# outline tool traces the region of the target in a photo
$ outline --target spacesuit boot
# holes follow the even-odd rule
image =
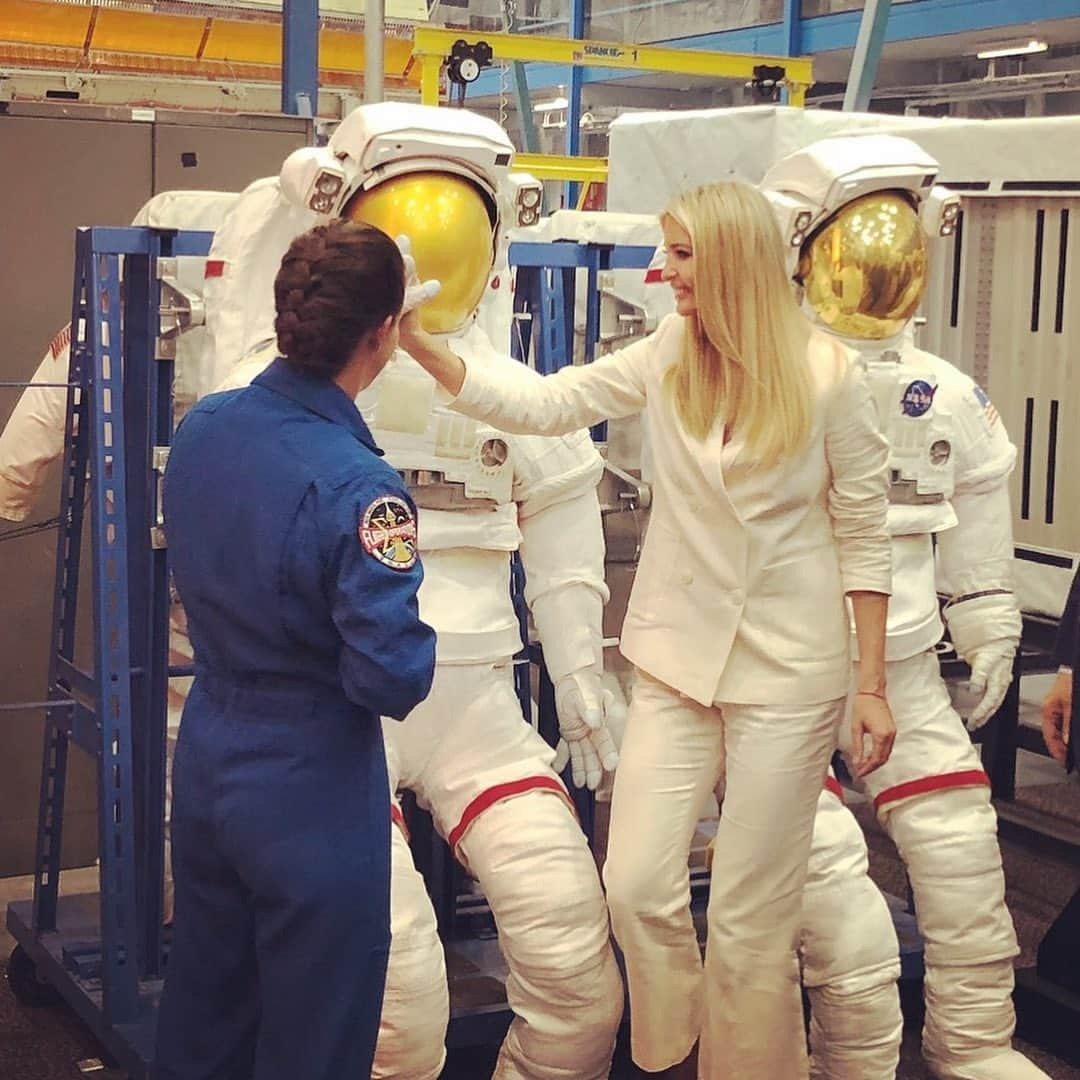
[[[844,805],[839,785],[832,776],[819,798],[803,904],[803,927],[800,950],[803,966],[803,983],[811,1002],[810,1045],[810,1076],[816,1080],[893,1080],[898,1066],[903,1023],[897,986],[900,970],[898,941],[886,902],[869,877],[867,848],[859,823]],[[843,952],[835,950],[833,941],[843,936]]]

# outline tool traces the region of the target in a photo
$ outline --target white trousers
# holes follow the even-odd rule
[[[1046,1075],[1010,1046],[1016,1019],[1012,1001],[1013,959],[1019,948],[1004,896],[1005,885],[988,782],[964,725],[952,707],[934,652],[927,652],[887,665],[887,694],[898,732],[892,755],[886,764],[865,778],[865,790],[873,797],[880,821],[896,845],[909,873],[919,928],[925,944],[925,997],[924,1056],[934,1075],[945,1080],[1033,1080]],[[823,952],[831,953],[835,980],[858,970],[860,933],[853,933],[851,924],[838,924],[818,928]]]
[[[479,883],[490,905],[509,972],[505,989],[515,1017],[504,1041],[494,1076],[498,1080],[599,1080],[608,1076],[623,1005],[623,989],[611,946],[608,915],[595,862],[560,780],[549,766],[555,752],[523,720],[509,665],[438,665],[431,695],[401,723],[384,723],[390,769],[399,786],[410,788],[431,812],[438,829]],[[426,1039],[431,999],[418,994],[388,995],[381,1032],[387,1028]],[[389,981],[394,981],[395,950],[404,937],[394,922]],[[385,1076],[414,1076],[393,1070],[388,1060]],[[440,970],[430,970],[431,979],[444,978]],[[421,1052],[404,1048],[404,1056]],[[429,932],[419,924],[422,939]]]
[[[614,787],[605,878],[615,935],[624,953],[630,997],[632,1053],[637,1065],[654,1072],[682,1061],[700,1036],[699,1076],[714,1080],[774,1077],[792,1080],[808,1076],[797,958],[802,900],[816,806],[837,736],[843,701],[807,706],[701,706],[638,671]],[[708,917],[708,942],[703,966],[691,917],[688,860],[693,833],[707,799],[726,773],[726,793],[714,849]]]
[[[893,1080],[898,1066],[903,1024],[897,982],[900,973],[899,946],[890,913],[883,896],[868,876],[868,853],[860,825],[843,803],[838,783],[832,782],[819,798],[803,900],[801,952],[804,984],[811,1002],[811,1076],[823,1080]]]

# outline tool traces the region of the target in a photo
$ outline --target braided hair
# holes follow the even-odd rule
[[[362,339],[401,311],[404,295],[404,265],[396,244],[383,232],[372,226],[337,220],[314,228],[295,238],[284,256],[274,284],[278,346],[285,361],[297,371],[331,379],[343,369]]]

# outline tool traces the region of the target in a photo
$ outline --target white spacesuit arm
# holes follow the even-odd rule
[[[973,492],[955,492],[951,500],[958,524],[937,534],[938,585],[948,598],[946,613],[973,597],[1000,594],[1011,610],[1016,607],[1013,589],[1013,543],[1010,500],[1006,483],[1003,478],[995,487]]]
[[[1015,464],[1017,452],[1000,417],[986,393],[969,377],[951,366],[938,370],[941,381],[937,395],[948,395],[947,400],[954,423],[955,488],[956,494],[971,493],[997,488],[1009,477]]]
[[[452,408],[509,432],[557,435],[588,427],[604,420],[628,416],[641,411],[646,405],[646,374],[650,364],[678,349],[683,319],[671,315],[653,334],[587,365],[566,367],[545,377],[521,365],[478,365],[464,358],[466,374],[458,396],[452,401]],[[431,372],[439,379],[439,370]]]
[[[971,666],[970,686],[973,692],[983,695],[965,720],[969,730],[976,730],[999,708],[1011,683],[1013,659],[1020,640],[1022,623],[1012,583],[1012,553],[1011,510],[1004,478],[993,489],[953,494],[953,506],[958,518],[958,525],[939,534],[937,548],[940,581],[948,586],[949,599],[943,613],[956,653]]]
[[[560,439],[520,438],[514,449],[515,460],[522,463],[522,475],[515,485],[522,539],[521,551],[526,577],[526,597],[554,686],[559,728],[570,764],[574,784],[596,789],[605,771],[616,768],[618,755],[606,718],[613,697],[603,683],[603,608],[609,594],[604,582],[604,542],[596,488],[603,465],[586,432]]]
[[[1013,553],[1012,518],[1007,482],[1017,454],[1000,419],[985,393],[965,375],[951,368],[943,370],[938,394],[947,393],[949,410],[954,420],[955,489],[951,500],[958,524],[937,534],[938,587],[949,597],[943,613],[956,651],[972,668],[971,687],[984,695],[965,721],[972,730],[978,727],[998,708],[1011,682],[1013,658],[1020,639],[1022,623],[1014,591],[1012,568]]]
[[[22,521],[28,516],[44,482],[48,466],[61,456],[64,448],[67,399],[67,388],[63,386],[31,386],[22,393],[0,437],[0,517],[13,521]],[[69,377],[69,328],[65,328],[54,339],[32,378],[31,383],[66,384]]]
[[[521,554],[526,576],[525,597],[544,651],[549,673],[554,682],[574,671],[600,662],[602,658],[602,613],[609,594],[604,581],[604,540],[596,488],[603,470],[602,460],[585,431],[561,439],[516,437],[514,441],[514,460],[520,463],[513,493],[519,507],[519,525],[522,535]]]

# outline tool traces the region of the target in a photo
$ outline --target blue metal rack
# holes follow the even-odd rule
[[[171,257],[208,253],[211,234],[140,228],[85,228],[76,233],[70,372],[48,693],[33,901],[9,905],[6,925],[36,970],[72,1007],[134,1080],[148,1076],[155,1011],[164,960],[162,912],[164,781],[168,639],[168,569],[159,514],[159,486],[172,433],[173,343],[165,332],[173,314],[162,280]],[[59,897],[58,890],[68,752],[72,743],[98,760],[99,894]],[[77,600],[86,505],[90,507],[93,585],[93,668],[86,672],[76,662]]]
[[[599,275],[602,271],[635,269],[643,271],[649,266],[656,248],[638,245],[617,245],[561,240],[552,242],[514,242],[509,246],[508,263],[515,271],[514,304],[515,328],[511,344],[512,355],[520,362],[534,366],[541,374],[549,374],[573,363],[576,314],[576,274],[580,269],[586,272],[586,303],[583,359],[587,363],[594,361],[600,334],[600,306]],[[540,672],[538,722],[540,734],[554,746],[559,737],[555,704],[554,689],[541,662]],[[563,775],[585,833],[592,841],[595,821],[595,800],[591,793],[572,786],[568,771]],[[606,422],[592,428],[593,439],[606,442]]]
[[[164,783],[167,682],[168,658],[168,566],[159,512],[160,486],[172,434],[173,348],[162,332],[169,316],[161,279],[170,257],[207,254],[212,234],[136,228],[90,228],[77,230],[69,392],[46,721],[33,901],[10,904],[6,923],[32,967],[73,1008],[133,1080],[148,1078],[166,948],[162,926]],[[516,310],[531,316],[539,370],[552,371],[573,359],[574,274],[581,268],[588,274],[585,359],[593,359],[599,331],[598,273],[608,269],[646,267],[653,249],[560,243],[511,246],[511,260],[519,269]],[[58,888],[68,754],[71,743],[98,759],[100,886],[98,894],[59,897]],[[90,506],[93,594],[93,667],[83,671],[76,663],[77,598],[86,507]],[[510,1015],[496,1003],[454,1014],[448,1044],[469,1045],[498,1041]],[[452,939],[457,897],[450,865],[424,866],[446,935]],[[541,715],[546,737],[557,739],[553,687],[541,677]],[[587,794],[574,791],[584,827],[591,831],[592,806]]]
[[[647,268],[655,252],[653,247],[633,245],[611,245],[570,241],[557,241],[548,243],[510,243],[508,264],[516,269],[514,300],[515,325],[520,326],[524,318],[531,322],[531,333],[513,334],[512,351],[516,359],[528,365],[531,353],[535,353],[533,366],[541,373],[548,374],[573,362],[576,295],[575,290],[576,272],[583,269],[586,274],[586,296],[584,358],[586,363],[593,362],[600,332],[600,306],[599,275],[602,271]],[[606,442],[606,424],[600,423],[592,429],[594,440]]]

